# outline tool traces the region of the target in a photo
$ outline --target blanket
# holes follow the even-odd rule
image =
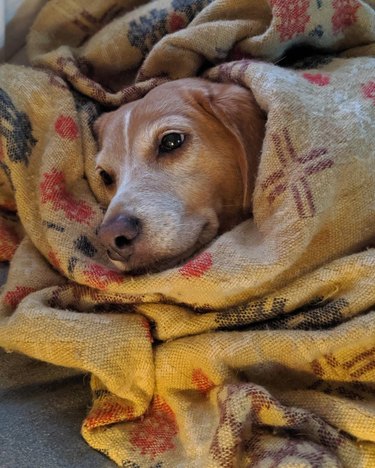
[[[91,374],[92,405],[82,426],[84,440],[123,467],[330,467],[375,466],[375,253],[374,246],[375,230],[375,19],[374,2],[355,0],[145,0],[50,0],[42,10],[30,31],[28,47],[31,67],[5,65],[0,68],[0,260],[11,260],[8,279],[0,298],[0,346],[54,364],[80,369]],[[267,116],[267,126],[253,200],[253,217],[213,241],[204,251],[180,266],[159,273],[137,276],[121,274],[112,267],[96,235],[108,201],[94,170],[97,147],[91,126],[100,113],[138,98],[166,80],[199,75],[214,81],[237,83],[250,89]],[[289,64],[290,50],[312,47],[316,54]]]

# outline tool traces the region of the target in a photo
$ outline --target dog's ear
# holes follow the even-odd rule
[[[233,135],[237,140],[239,144],[240,152],[233,155],[238,158],[238,162],[242,177],[244,194],[243,195],[243,207],[246,212],[250,209],[252,202],[252,196],[255,185],[255,181],[265,130],[265,125],[266,119],[265,115],[256,102],[254,97],[250,90],[244,88],[237,85],[228,84],[210,83],[198,100],[199,104],[208,112],[220,121]]]

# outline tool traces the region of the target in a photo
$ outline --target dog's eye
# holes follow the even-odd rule
[[[173,151],[175,149],[181,146],[184,141],[185,137],[182,133],[173,132],[167,134],[162,137],[159,147],[159,152],[162,153]]]
[[[99,174],[104,184],[104,185],[108,186],[112,185],[114,181],[112,176],[106,171],[102,169],[99,172]]]

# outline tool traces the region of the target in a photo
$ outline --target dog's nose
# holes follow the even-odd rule
[[[120,254],[128,253],[129,249],[141,232],[141,223],[139,219],[134,216],[122,214],[105,222],[100,228],[98,235],[100,240],[104,246]]]

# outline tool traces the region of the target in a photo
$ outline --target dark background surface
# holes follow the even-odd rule
[[[112,468],[117,466],[105,457],[88,446],[80,434],[81,424],[89,409],[91,401],[88,375],[84,375],[78,371],[51,365],[14,353],[7,353],[0,347],[0,468]],[[6,265],[0,263],[0,283],[4,284],[7,269]]]

